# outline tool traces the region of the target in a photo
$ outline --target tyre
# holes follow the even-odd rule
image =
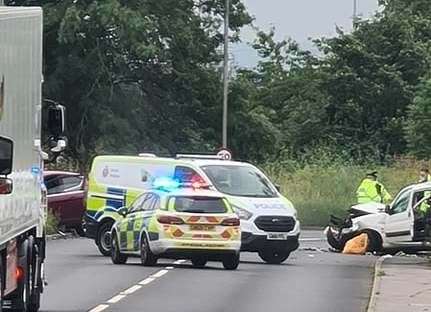
[[[286,250],[271,250],[267,249],[269,250],[263,250],[258,253],[261,259],[267,263],[270,264],[280,264],[287,260],[290,254],[290,252]]]
[[[223,267],[227,270],[235,270],[238,268],[240,261],[240,255],[238,254],[234,254],[232,255],[228,255],[224,257],[222,261],[223,265]]]
[[[148,240],[145,234],[143,234],[141,238],[141,244],[140,251],[141,261],[142,265],[147,266],[153,266],[157,264],[157,258],[152,252],[149,245]]]
[[[96,239],[96,243],[100,252],[103,256],[110,256],[111,254],[111,237],[110,233],[113,223],[112,221],[108,222],[105,222],[100,225]]]
[[[193,266],[197,268],[201,268],[205,267],[205,266],[207,263],[207,259],[206,259],[202,257],[193,257],[191,260]]]
[[[379,234],[375,232],[369,231],[364,232],[368,235],[368,246],[367,251],[372,252],[378,252],[382,250],[382,241]]]
[[[112,233],[111,246],[111,259],[114,265],[115,264],[124,264],[127,262],[128,258],[128,257],[120,252],[120,247],[116,233]]]
[[[40,304],[41,294],[43,286],[43,282],[41,276],[40,277],[41,271],[42,261],[38,251],[39,247],[34,241],[33,237],[29,237],[28,242],[28,256],[29,254],[28,262],[29,264],[27,268],[29,283],[29,291],[30,297],[27,306],[27,311],[32,312],[36,312],[40,309]]]
[[[331,229],[328,229],[327,234],[326,232],[327,240],[328,244],[333,248],[338,251],[342,251],[344,249],[344,245],[346,245],[341,241],[336,239]]]
[[[18,286],[16,290],[12,294],[5,299],[7,300],[11,300],[11,306],[13,311],[29,312],[30,300],[31,289],[30,280],[30,271],[31,261],[29,251],[29,241],[27,240],[23,242],[19,248],[19,259],[18,264],[21,269],[21,277],[18,282]]]

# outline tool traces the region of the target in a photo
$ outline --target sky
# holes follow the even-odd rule
[[[243,0],[250,14],[255,17],[254,25],[264,30],[268,30],[275,26],[277,39],[281,40],[290,37],[297,41],[304,48],[313,50],[312,43],[307,39],[312,38],[327,37],[335,34],[335,27],[338,26],[347,31],[351,31],[353,11],[353,0]],[[254,51],[249,47],[247,43],[253,40],[255,31],[251,28],[247,28],[242,31],[241,37],[243,42],[232,47],[232,51],[234,56],[236,65],[252,67],[257,63],[257,57]],[[378,9],[377,0],[358,0],[358,12],[364,19],[370,16]]]

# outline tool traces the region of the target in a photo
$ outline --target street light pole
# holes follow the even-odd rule
[[[355,27],[356,23],[358,16],[358,0],[353,0],[353,23]]]
[[[229,26],[230,4],[230,0],[226,0],[225,8],[224,29],[224,64],[223,87],[223,123],[222,127],[223,135],[222,133],[223,139],[223,147],[227,149],[227,135],[228,113],[228,102],[229,80]]]

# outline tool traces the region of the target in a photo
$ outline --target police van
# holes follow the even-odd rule
[[[84,223],[84,227],[87,237],[94,239],[101,253],[107,256],[111,254],[111,241],[110,232],[113,224],[122,217],[118,212],[122,207],[130,206],[137,197],[146,190],[151,190],[156,179],[162,177],[168,177],[186,183],[193,183],[222,193],[234,208],[241,221],[242,242],[241,251],[256,252],[265,262],[276,264],[281,263],[287,259],[292,251],[296,250],[299,246],[300,223],[295,209],[291,202],[283,196],[262,171],[248,163],[231,160],[229,153],[223,152],[216,155],[178,155],[174,158],[157,157],[153,154],[142,154],[138,156],[99,156],[94,159],[89,177],[87,197],[87,208]]]

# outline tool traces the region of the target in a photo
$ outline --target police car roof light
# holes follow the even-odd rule
[[[156,179],[155,179],[153,183],[153,187],[157,189],[163,189],[167,190],[172,189],[178,189],[181,185],[182,184],[178,181],[167,177],[161,177]]]

